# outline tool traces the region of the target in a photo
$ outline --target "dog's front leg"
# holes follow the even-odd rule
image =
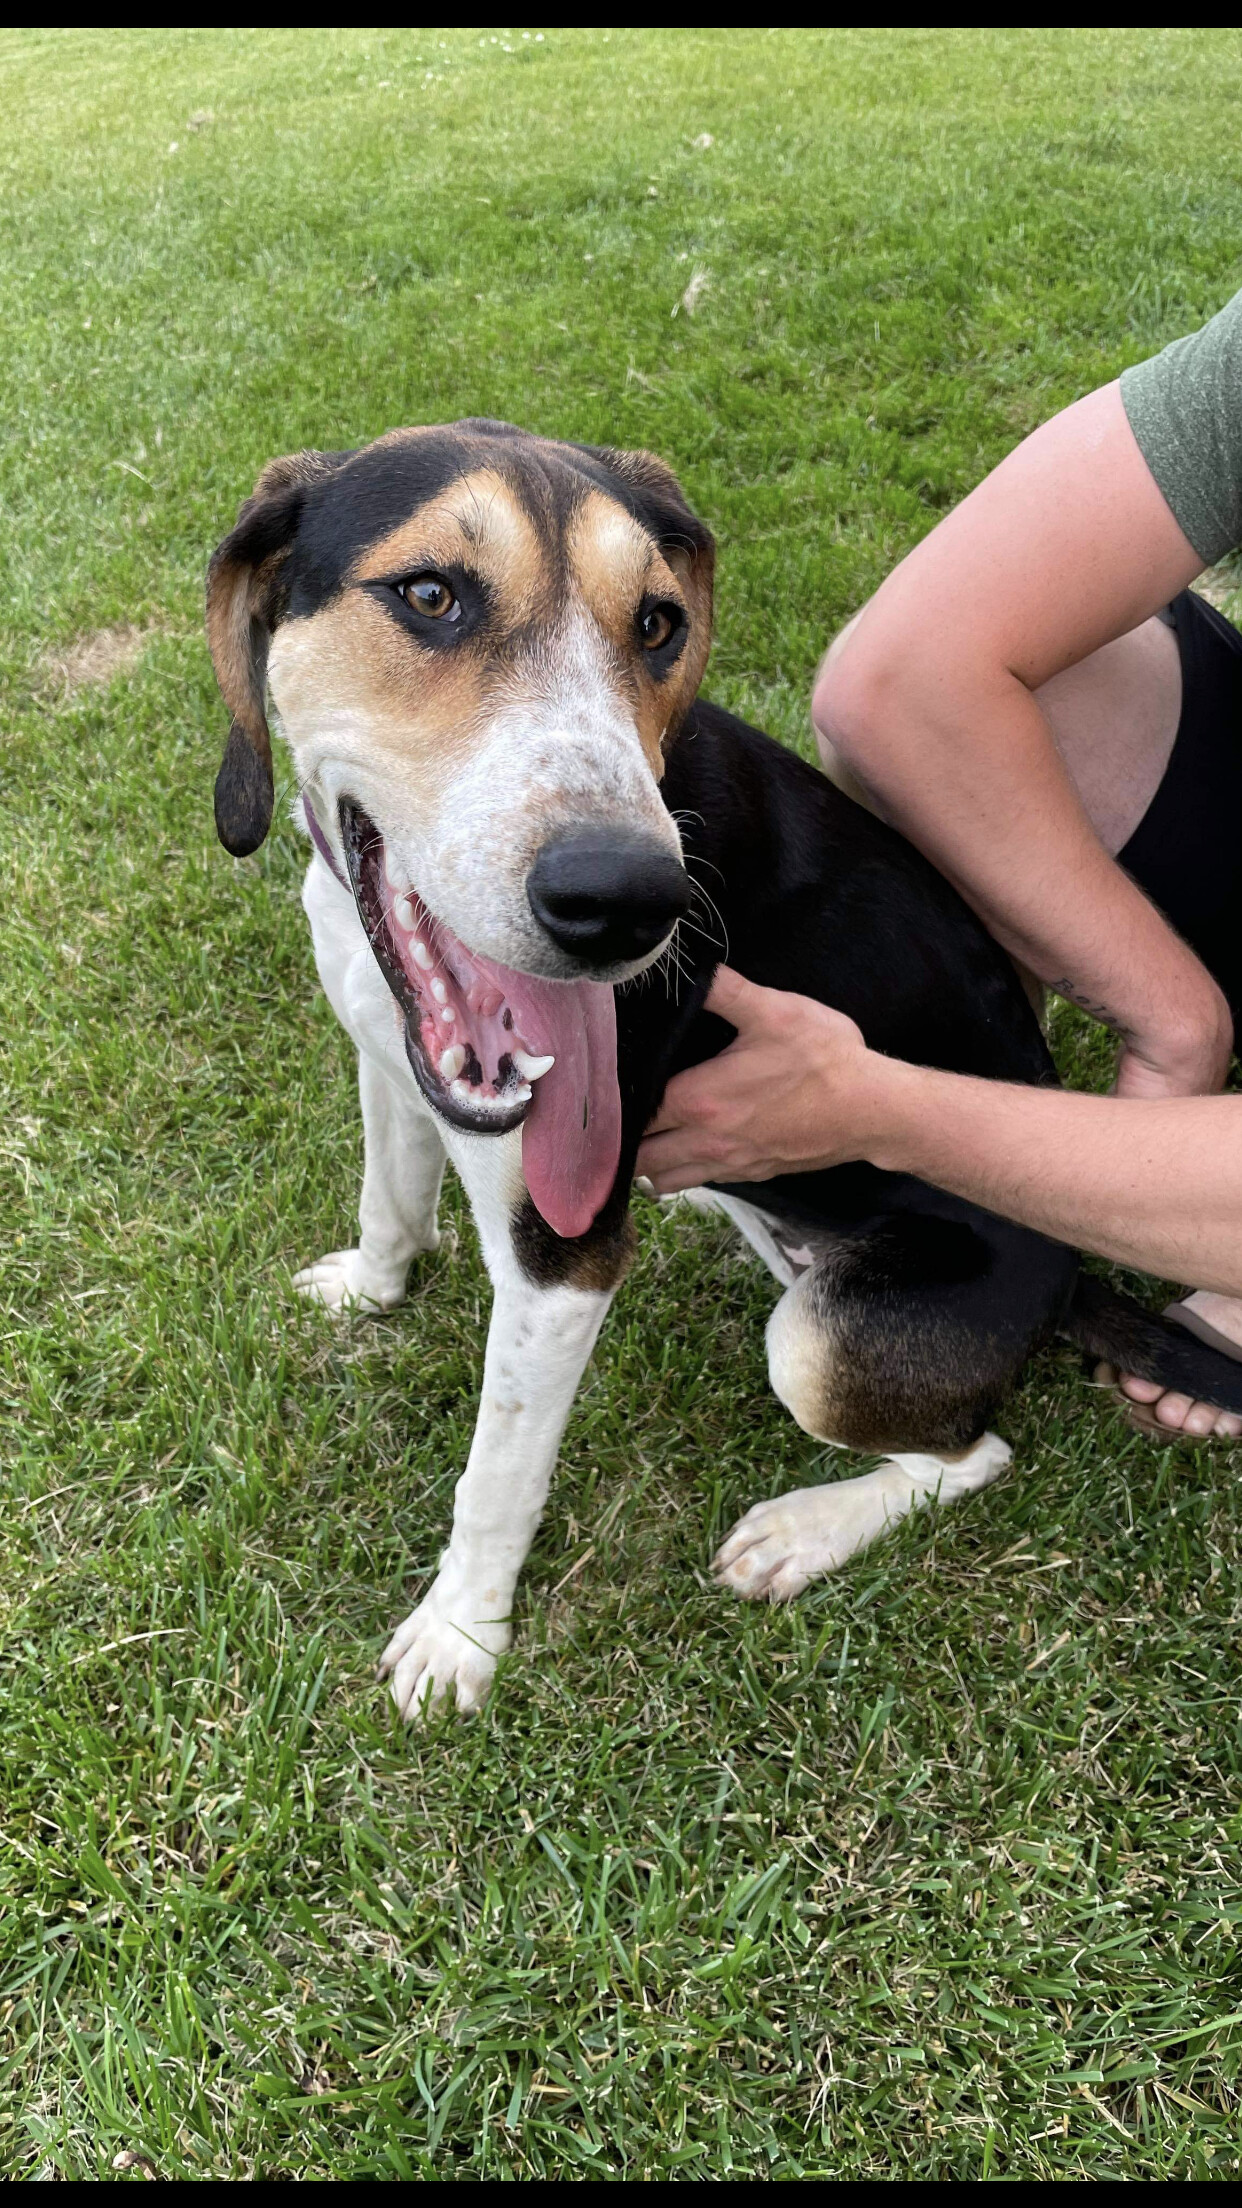
[[[451,1538],[430,1591],[393,1637],[381,1661],[381,1676],[390,1674],[393,1698],[403,1717],[412,1718],[454,1693],[458,1711],[476,1710],[489,1692],[497,1658],[511,1643],[510,1616],[517,1580],[540,1520],[564,1425],[614,1291],[533,1286],[512,1259],[494,1270],[495,1295],[477,1424],[466,1469],[457,1487]]]
[[[308,868],[302,900],[311,925],[317,967],[327,998],[358,1052],[358,1077],[364,1136],[364,1176],[359,1210],[360,1236],[355,1247],[330,1252],[294,1274],[298,1292],[338,1313],[356,1309],[389,1310],[404,1300],[409,1266],[417,1254],[438,1248],[436,1215],[446,1156],[437,1120],[418,1092],[399,1037],[393,1001],[351,900],[317,856]]]
[[[365,1048],[359,1052],[359,1087],[364,1127],[364,1175],[359,1209],[360,1235],[357,1246],[328,1253],[294,1275],[294,1286],[306,1296],[342,1314],[354,1308],[387,1311],[404,1301],[409,1267],[415,1255],[439,1247],[436,1214],[446,1155],[434,1119],[412,1086],[377,1066]]]

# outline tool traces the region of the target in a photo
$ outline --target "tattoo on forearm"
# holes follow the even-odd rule
[[[1078,989],[1067,976],[1050,981],[1048,986],[1058,994],[1070,1001],[1109,1028],[1124,1041],[1130,1040],[1129,1030],[1107,1005],[1093,999]]]

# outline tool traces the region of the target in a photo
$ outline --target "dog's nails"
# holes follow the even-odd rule
[[[420,969],[429,970],[433,962],[432,955],[427,946],[421,939],[416,939],[412,947],[412,954],[416,963]]]
[[[455,1044],[445,1050],[440,1057],[439,1070],[443,1079],[451,1083],[460,1074],[466,1059],[466,1051],[462,1046]]]
[[[523,1079],[530,1082],[536,1081],[552,1068],[555,1062],[554,1055],[532,1055],[521,1049],[515,1049],[512,1054],[514,1067]]]

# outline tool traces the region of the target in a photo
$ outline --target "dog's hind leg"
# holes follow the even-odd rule
[[[436,1214],[446,1155],[433,1117],[419,1099],[411,1080],[383,1071],[364,1049],[359,1055],[359,1087],[364,1127],[365,1163],[359,1211],[360,1234],[357,1246],[329,1253],[293,1276],[298,1291],[336,1311],[393,1308],[404,1300],[409,1267],[415,1255],[439,1246]]]
[[[512,1641],[510,1617],[517,1580],[539,1523],[565,1422],[614,1290],[534,1285],[512,1258],[500,1266],[489,1253],[495,1293],[477,1422],[467,1464],[456,1490],[452,1534],[434,1582],[424,1599],[394,1634],[381,1661],[381,1675],[390,1674],[393,1699],[403,1718],[416,1718],[453,1694],[459,1713],[477,1709],[489,1692],[496,1661]]]
[[[737,1594],[778,1602],[792,1600],[815,1578],[832,1572],[921,1503],[952,1503],[995,1480],[1012,1460],[1009,1445],[987,1430],[971,1448],[956,1457],[904,1452],[890,1456],[876,1470],[834,1483],[803,1489],[757,1504],[743,1516],[718,1553],[713,1566],[718,1580]]]
[[[956,1501],[995,1480],[1010,1461],[1010,1449],[987,1425],[1034,1342],[1047,1327],[1057,1274],[1055,1252],[1046,1290],[1035,1259],[1026,1270],[1007,1245],[1008,1229],[937,1217],[898,1214],[845,1234],[784,1294],[768,1325],[769,1370],[774,1390],[804,1429],[824,1441],[885,1456],[872,1472],[758,1503],[736,1525],[714,1560],[720,1582],[739,1594],[788,1601],[816,1577],[835,1569],[922,1503]]]

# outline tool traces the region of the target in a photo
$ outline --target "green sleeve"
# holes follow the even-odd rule
[[[1242,544],[1242,290],[1208,324],[1122,374],[1119,385],[1127,417],[1146,462],[1183,533],[1207,566]]]

